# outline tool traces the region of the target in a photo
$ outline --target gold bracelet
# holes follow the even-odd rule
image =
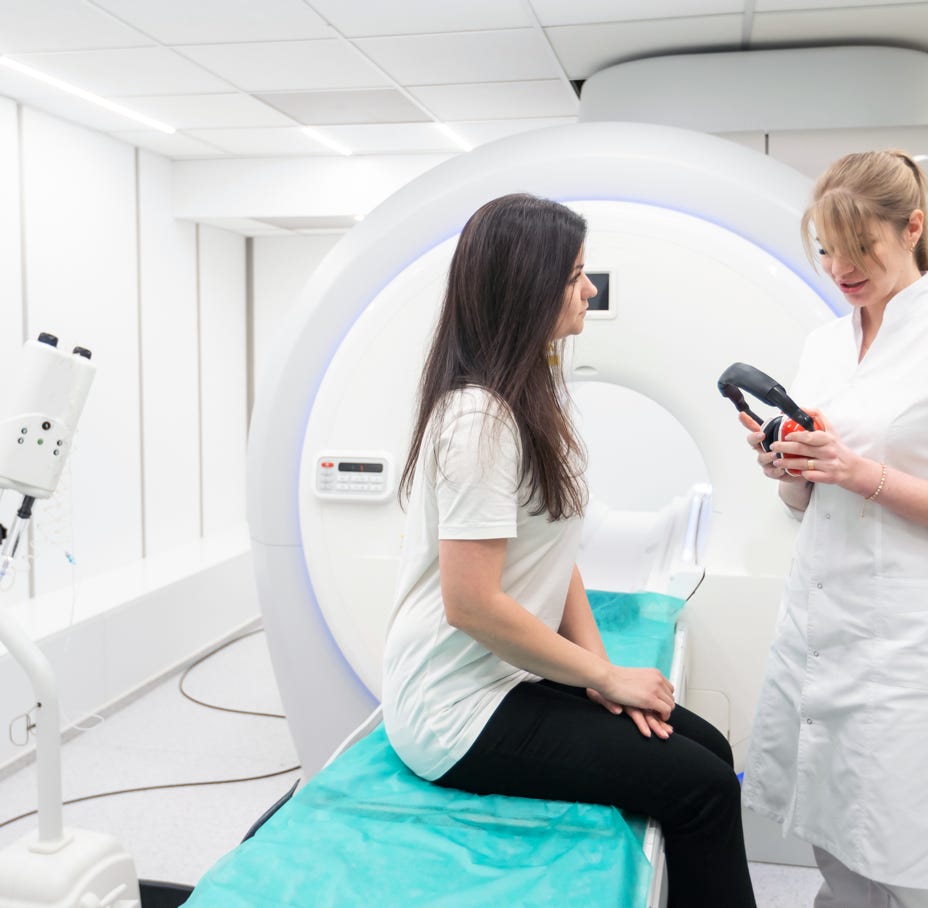
[[[880,481],[875,491],[870,496],[865,499],[867,501],[875,501],[883,490],[887,472],[886,464],[882,462],[881,467],[882,469]]]

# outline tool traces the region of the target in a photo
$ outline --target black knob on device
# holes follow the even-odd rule
[[[38,336],[38,341],[49,345],[56,348],[58,344],[58,337],[50,333],[42,332]]]
[[[90,360],[92,355],[90,350],[83,347],[77,346],[72,350],[73,354],[81,356]]]

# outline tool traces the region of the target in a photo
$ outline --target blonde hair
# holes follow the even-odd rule
[[[866,270],[868,257],[883,267],[879,259],[868,251],[870,229],[875,221],[886,222],[897,230],[900,238],[914,209],[926,210],[926,178],[919,166],[906,152],[896,150],[848,154],[833,163],[818,180],[813,191],[813,201],[805,212],[801,223],[803,244],[810,259],[816,262],[818,247],[839,251],[862,270]],[[923,230],[914,250],[918,269],[923,272],[928,271],[928,241]]]

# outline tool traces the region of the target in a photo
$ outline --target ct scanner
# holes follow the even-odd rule
[[[520,190],[563,201],[587,218],[586,267],[608,291],[608,303],[588,314],[585,331],[569,345],[564,364],[590,456],[589,478],[593,500],[587,518],[579,565],[589,588],[670,593],[688,601],[674,639],[673,677],[686,692],[686,703],[728,734],[740,770],[795,526],[745,447],[743,430],[715,384],[732,361],[748,362],[789,383],[806,333],[844,308],[804,257],[798,226],[810,189],[808,180],[766,157],[717,138],[668,127],[623,123],[583,123],[515,136],[453,159],[409,184],[359,223],[327,256],[284,325],[257,392],[249,443],[248,508],[257,581],[270,655],[306,781],[340,741],[365,737],[376,720],[383,644],[405,522],[395,494],[408,443],[417,385],[457,234],[467,219],[485,200]],[[653,873],[646,905],[659,905],[661,873]],[[660,859],[658,834],[643,842],[653,865]],[[286,821],[286,830],[313,825]]]
[[[701,558],[706,578],[687,606],[689,705],[726,731],[741,761],[795,529],[745,448],[742,429],[715,387],[720,372],[733,361],[750,362],[789,385],[805,334],[843,308],[826,281],[804,258],[798,224],[811,187],[805,178],[769,158],[721,139],[669,127],[600,121],[553,128],[504,139],[451,160],[415,180],[374,210],[332,250],[283,325],[258,388],[250,434],[248,471],[249,517],[258,588],[271,658],[306,779],[322,765],[334,746],[376,706],[382,646],[404,521],[394,493],[406,450],[416,385],[456,236],[469,215],[485,201],[508,192],[526,191],[565,202],[585,214],[589,227],[585,258],[589,271],[609,275],[609,309],[591,314],[566,363],[590,452],[590,480],[601,518],[602,505],[633,528],[699,482],[711,485],[711,532]],[[647,533],[632,532],[613,557],[629,590],[647,584],[633,549]],[[595,531],[586,534],[592,551],[600,542]]]

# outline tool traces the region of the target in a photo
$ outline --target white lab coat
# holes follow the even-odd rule
[[[784,829],[832,854],[849,868],[873,880],[891,885],[928,889],[928,529],[834,485],[817,484],[802,520],[770,653],[747,760],[743,798],[746,806],[783,824]],[[849,449],[905,472],[928,480],[928,279],[927,275],[889,301],[878,336],[859,365],[860,329],[858,313],[820,327],[808,338],[791,395],[799,405],[820,408]]]

